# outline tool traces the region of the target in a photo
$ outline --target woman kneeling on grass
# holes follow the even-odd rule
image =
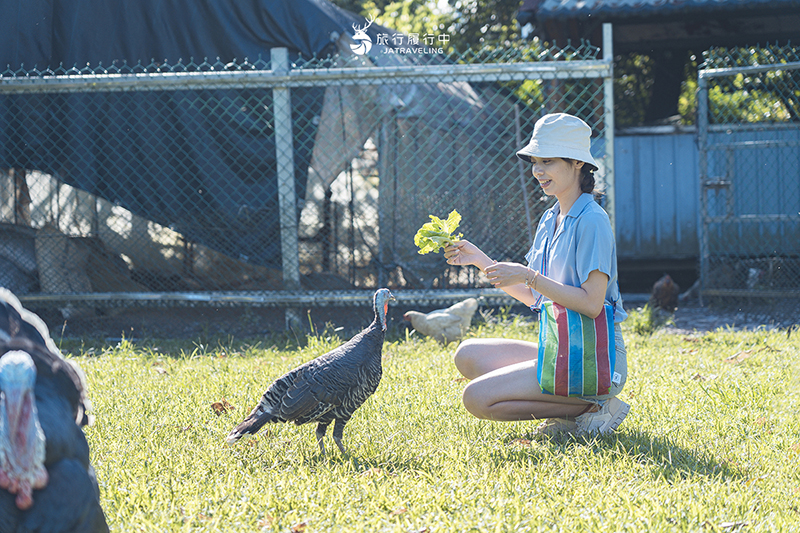
[[[506,339],[468,339],[458,346],[454,358],[457,369],[471,381],[464,390],[463,399],[466,409],[476,417],[500,421],[546,419],[537,430],[538,434],[551,435],[563,433],[607,433],[617,429],[627,414],[629,406],[616,397],[624,386],[627,375],[626,353],[619,323],[627,317],[619,292],[615,241],[608,215],[594,200],[596,163],[590,153],[591,128],[578,117],[560,113],[543,116],[536,124],[530,143],[516,155],[532,165],[532,174],[546,195],[556,197],[557,202],[542,215],[532,246],[526,257],[529,266],[508,262],[495,262],[471,242],[462,239],[445,249],[446,261],[452,265],[473,265],[483,270],[490,282],[527,306],[538,306],[542,299],[549,300],[594,319],[602,312],[604,303],[614,305],[616,367],[609,394],[597,396],[569,397],[543,393],[537,380],[537,344],[530,342]],[[542,264],[548,275],[541,274]]]

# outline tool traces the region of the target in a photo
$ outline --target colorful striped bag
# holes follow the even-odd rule
[[[540,306],[539,326],[538,367],[537,376],[542,392],[560,396],[592,396],[608,394],[614,377],[616,354],[614,323],[614,306],[606,303],[602,312],[595,320],[548,300]]]

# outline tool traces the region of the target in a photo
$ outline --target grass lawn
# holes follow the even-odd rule
[[[388,339],[384,347],[384,377],[378,390],[356,413],[343,434],[350,455],[344,457],[327,436],[327,456],[320,456],[312,425],[270,425],[256,437],[229,447],[223,437],[248,413],[272,380],[291,368],[326,351],[342,342],[331,329],[302,341],[230,339],[207,344],[153,340],[115,345],[63,343],[62,350],[76,359],[86,372],[97,422],[86,430],[100,486],[102,503],[113,531],[416,531],[632,531],[799,531],[800,521],[800,331],[717,332],[687,336],[641,332],[634,319],[625,326],[630,378],[621,396],[633,409],[616,434],[598,439],[530,440],[535,423],[494,423],[473,418],[463,409],[460,396],[464,385],[450,359],[455,345],[446,347],[415,336]],[[536,339],[532,322],[502,314],[474,326],[469,335]]]

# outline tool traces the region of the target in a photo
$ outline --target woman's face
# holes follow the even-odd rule
[[[580,194],[581,168],[584,162],[568,160],[560,158],[548,158],[532,157],[532,176],[536,178],[545,194],[558,197],[564,194]]]

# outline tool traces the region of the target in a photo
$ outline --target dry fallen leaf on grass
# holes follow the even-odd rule
[[[293,533],[301,533],[305,532],[308,526],[307,522],[304,521],[291,526],[290,531]]]
[[[214,411],[217,415],[220,415],[236,408],[231,404],[223,397],[222,400],[217,402],[212,403],[211,406]]]
[[[760,481],[768,478],[769,476],[765,474],[763,475],[751,478],[745,481],[745,485],[748,486],[758,481]]]
[[[740,351],[726,358],[724,362],[733,363],[738,363],[743,361],[747,359],[753,355],[760,352],[767,350],[771,352],[780,352],[781,350],[773,347],[768,344],[764,341],[764,345],[758,348],[753,348],[746,350]]]
[[[390,512],[390,516],[397,516],[405,513],[409,510],[405,507],[400,507]]]
[[[267,515],[263,518],[257,521],[257,527],[261,528],[272,527],[274,522],[274,517],[270,515]]]
[[[725,358],[724,362],[734,364],[739,363],[747,359],[753,355],[757,351],[751,350],[744,350]]]

